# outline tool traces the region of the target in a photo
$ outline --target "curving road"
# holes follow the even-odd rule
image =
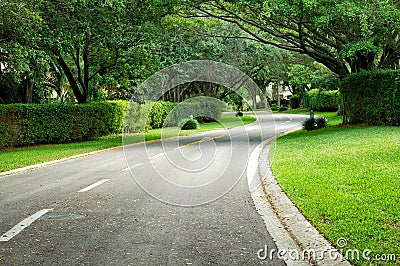
[[[280,133],[299,129],[305,116],[291,115],[273,115],[259,112],[255,123],[242,127],[196,134],[191,136],[138,145],[126,145],[122,148],[7,176],[0,178],[0,265],[285,265],[284,261],[278,259],[275,254],[272,259],[260,260],[257,255],[258,251],[266,246],[272,249],[277,248],[253,204],[246,179],[246,169],[251,152],[261,142]]]

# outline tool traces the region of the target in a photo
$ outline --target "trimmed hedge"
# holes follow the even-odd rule
[[[166,117],[165,122],[165,126],[178,126],[182,120],[189,119],[192,115],[199,123],[205,123],[218,120],[221,116],[222,110],[224,107],[224,103],[216,99],[207,97],[195,97],[178,104],[173,108],[170,114]]]
[[[218,99],[197,97],[185,101],[181,103],[174,103],[161,101],[150,103],[140,105],[134,102],[129,102],[125,119],[124,130],[125,133],[143,132],[147,130],[162,128],[163,126],[167,127],[182,126],[181,121],[190,119],[191,114],[199,122],[204,123],[216,120],[220,118],[224,105]]]
[[[309,91],[307,91],[304,95],[304,107],[307,108],[317,111],[335,111],[338,109],[339,103],[339,94],[338,90],[325,90],[313,89]]]
[[[86,104],[82,105],[72,104],[18,104],[0,105],[0,148],[9,147],[48,143],[59,143],[90,140],[106,135],[121,132],[126,105],[126,102],[120,101],[115,102],[107,102]]]
[[[92,140],[107,135],[124,132],[126,133],[143,132],[149,129],[154,129],[166,126],[179,126],[180,121],[189,119],[191,114],[200,122],[209,122],[220,118],[223,106],[218,99],[196,97],[179,104],[162,101],[140,105],[134,102],[118,101],[83,104],[79,105],[70,103],[62,104],[20,104],[0,105],[0,148],[49,143],[59,143]]]
[[[147,126],[153,129],[162,128],[165,120],[167,117],[177,104],[166,101],[159,101],[154,103],[149,114],[147,120]]]
[[[123,132],[126,133],[131,133],[144,132],[151,129],[148,118],[149,113],[153,105],[153,103],[139,104],[135,102],[134,102],[129,101],[128,104],[124,120],[123,128]]]
[[[364,71],[346,76],[340,83],[340,90],[343,95],[343,99],[345,111],[345,119],[352,124],[365,123],[372,125],[391,125],[400,126],[400,70],[375,70],[373,71]]]

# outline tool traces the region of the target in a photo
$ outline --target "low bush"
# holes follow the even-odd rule
[[[182,124],[184,125],[180,128],[183,130],[191,130],[199,128],[199,124],[197,120],[195,119],[190,119],[186,121],[185,120]]]
[[[242,117],[243,116],[243,112],[239,111],[234,115],[237,117]]]
[[[310,131],[317,129],[323,128],[327,126],[328,124],[328,120],[324,117],[318,117],[314,118],[309,118],[304,121],[303,125],[303,129]]]
[[[306,131],[311,131],[315,129],[315,119],[313,118],[309,118],[305,120],[303,124],[303,129],[308,130]]]
[[[152,103],[143,104],[139,104],[135,102],[130,101],[128,104],[125,116],[123,128],[123,132],[126,133],[133,133],[144,132],[151,129],[151,127],[149,123],[150,120],[148,118],[150,111],[153,105]]]
[[[119,101],[114,102],[106,102],[86,104],[79,105],[75,104],[20,104],[0,105],[0,148],[47,143],[59,143],[77,141],[91,140],[106,135],[120,133],[122,129],[123,119],[127,104],[127,102]]]
[[[279,106],[279,111],[284,111],[288,110],[288,107],[286,106],[281,106],[280,108]]]
[[[317,117],[316,122],[316,128],[318,129],[327,127],[328,123],[328,120],[324,117]]]
[[[272,112],[273,111],[274,112],[275,111],[279,111],[279,106],[276,104],[272,104],[270,108]]]
[[[281,107],[282,105],[287,106],[289,105],[289,100],[285,99],[281,99],[280,102]]]
[[[222,112],[226,105],[225,103],[217,99],[208,97],[197,97],[187,100],[190,103],[198,104],[200,109],[196,110],[195,114],[193,114],[200,123],[204,123],[213,122],[219,120],[221,116]]]
[[[162,128],[165,120],[177,104],[166,101],[158,101],[153,104],[151,110],[148,115],[147,122],[148,127],[153,129]]]

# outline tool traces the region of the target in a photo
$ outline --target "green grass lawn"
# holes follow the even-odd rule
[[[122,135],[112,135],[93,141],[52,145],[40,145],[31,147],[17,148],[0,152],[0,172],[6,171],[30,165],[57,159],[88,152],[114,147],[121,146],[122,144]],[[129,143],[138,143],[144,140],[154,140],[176,136],[184,136],[195,133],[217,129],[220,129],[225,127],[229,128],[246,124],[256,121],[254,117],[245,116],[240,119],[231,114],[222,114],[220,121],[221,123],[216,122],[201,124],[199,129],[195,130],[180,131],[179,129],[173,128],[168,128],[163,131],[161,129],[151,130],[144,134],[133,134],[129,135]]]
[[[344,250],[357,249],[361,252],[367,249],[372,250],[371,259],[377,254],[397,254],[397,261],[383,261],[358,259],[350,260],[356,265],[400,265],[400,127],[357,127],[339,128],[331,127],[310,132],[302,131],[292,133],[277,140],[276,151],[272,164],[272,169],[283,189],[303,213],[335,246],[338,239],[345,238],[348,244]]]

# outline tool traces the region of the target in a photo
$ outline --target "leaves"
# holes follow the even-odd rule
[[[357,72],[363,69],[370,69],[376,66],[398,68],[400,59],[400,45],[398,41],[400,37],[400,11],[397,1],[366,0],[346,0],[342,1],[324,0],[305,0],[249,1],[211,1],[204,1],[200,4],[193,4],[202,14],[232,23],[261,43],[268,44],[287,50],[306,54],[324,65],[339,76],[343,76],[351,72]]]
[[[0,14],[2,19],[0,25],[0,46],[7,50],[8,60],[11,64],[14,58],[21,57],[13,65],[23,70],[31,71],[28,67],[37,59],[31,55],[38,53],[45,54],[48,67],[53,62],[59,65],[67,78],[72,89],[79,102],[87,102],[90,96],[96,97],[98,88],[95,81],[100,76],[108,74],[118,63],[120,56],[133,47],[141,49],[140,45],[145,41],[149,41],[149,37],[155,32],[154,28],[165,13],[169,12],[171,1],[167,0],[152,1],[134,0],[95,0],[91,1],[81,0],[68,1],[64,0],[31,1],[24,0],[2,1]]]

